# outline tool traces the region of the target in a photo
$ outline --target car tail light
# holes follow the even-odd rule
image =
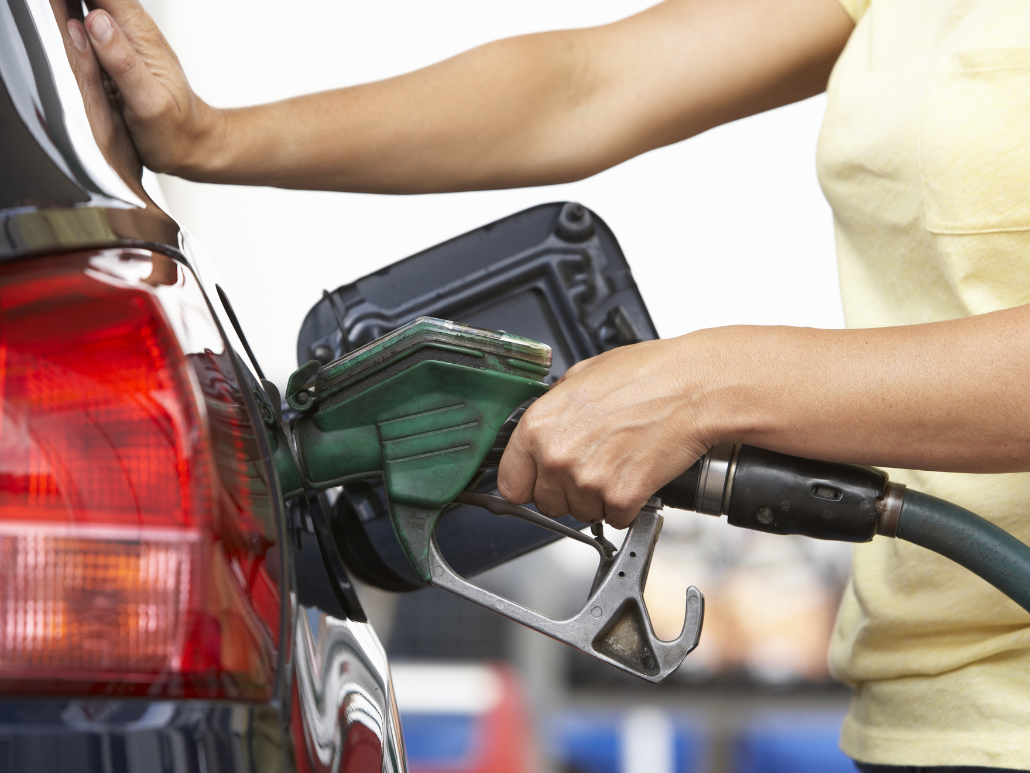
[[[0,692],[27,692],[267,699],[270,694],[281,612],[275,530],[268,508],[267,478],[231,364],[192,276],[165,258],[141,251],[111,251],[26,261],[0,268]],[[184,351],[175,329],[206,324],[213,333],[204,351]],[[173,326],[168,308],[186,313],[188,325]]]

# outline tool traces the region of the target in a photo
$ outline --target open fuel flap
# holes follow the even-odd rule
[[[550,372],[540,376],[542,383],[552,383],[576,362],[623,345],[657,338],[657,333],[618,242],[607,225],[590,210],[577,203],[553,203],[534,207],[447,241],[322,295],[301,324],[297,352],[299,366],[314,361],[326,365],[421,317],[439,318],[542,342],[551,348]],[[350,571],[366,582],[395,592],[423,587],[394,532],[383,481],[369,478],[338,487],[330,520],[336,543]],[[484,517],[483,511],[466,503],[449,507],[436,529],[436,542],[447,563],[461,576],[470,577],[556,539],[558,535],[520,519]],[[473,489],[482,494],[496,494],[496,471],[486,470]],[[583,526],[568,516],[559,522],[577,529]]]

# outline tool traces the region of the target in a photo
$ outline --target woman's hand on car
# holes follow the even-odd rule
[[[155,23],[136,0],[96,0],[99,8],[87,14],[84,23],[74,20],[68,22],[69,32],[78,50],[83,31],[87,34],[92,50],[113,86],[112,97],[120,110],[142,162],[153,171],[188,174],[205,154],[209,155],[224,137],[227,125],[219,111],[209,106],[193,92],[176,56]]]
[[[101,152],[110,165],[122,175],[124,181],[140,196],[146,195],[141,184],[142,164],[120,112],[119,106],[113,94],[113,85],[101,68],[90,47],[83,25],[77,20],[69,20],[63,6],[57,6],[54,11],[67,26],[67,33],[64,40],[73,72],[82,95],[86,116]]]

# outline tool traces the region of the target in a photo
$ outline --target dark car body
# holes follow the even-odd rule
[[[222,524],[223,531],[260,535],[260,544],[240,547],[258,569],[237,583],[247,599],[241,624],[265,631],[251,648],[260,654],[258,687],[181,684],[160,688],[115,676],[105,680],[43,679],[30,657],[17,672],[11,636],[27,636],[25,623],[8,623],[0,651],[0,771],[344,771],[354,773],[407,770],[384,648],[359,611],[349,620],[325,591],[331,581],[311,534],[290,515],[279,490],[266,423],[276,412],[261,384],[260,376],[210,261],[191,238],[145,193],[116,112],[83,94],[68,56],[67,18],[81,12],[81,5],[21,0],[0,1],[0,249],[1,297],[14,281],[43,281],[48,269],[96,290],[113,283],[169,323],[176,345],[189,364],[201,430],[230,513],[259,522],[257,527]],[[337,617],[305,602],[322,592]],[[0,480],[0,489],[20,486],[14,473]],[[298,563],[308,590],[298,595]],[[10,565],[1,583],[13,584]]]

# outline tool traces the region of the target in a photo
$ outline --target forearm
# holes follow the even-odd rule
[[[570,141],[560,135],[575,135],[576,127],[564,123],[566,106],[578,99],[574,74],[581,44],[574,33],[556,32],[498,41],[421,70],[387,80],[294,98],[276,103],[220,112],[221,125],[213,142],[199,144],[191,164],[175,171],[182,176],[205,181],[383,193],[412,193],[461,190],[558,182],[576,176],[575,161],[557,157]]]
[[[675,142],[725,122],[821,92],[851,25],[835,0],[786,0],[778,4],[757,0],[673,0],[622,21],[601,27],[530,35],[491,43],[427,68],[389,80],[239,110],[213,111],[204,142],[192,142],[190,158],[172,171],[196,180],[387,193],[413,193],[542,185],[581,179],[655,147]]]
[[[1030,379],[1030,306],[941,323],[867,330],[818,330],[791,328],[729,328],[704,332],[706,385],[695,398],[706,416],[711,439],[741,442],[801,456],[879,466],[984,473],[1030,470],[1030,405],[1025,389]]]

